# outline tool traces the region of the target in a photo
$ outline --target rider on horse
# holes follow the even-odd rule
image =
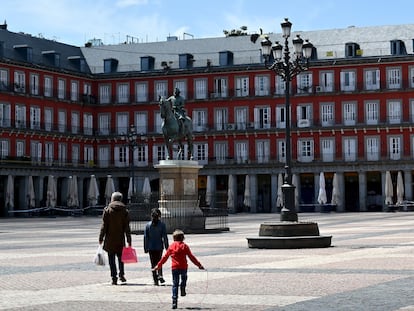
[[[186,117],[186,113],[184,107],[185,104],[184,99],[180,94],[180,90],[177,88],[175,88],[174,95],[170,96],[167,100],[172,102],[172,106],[174,111],[174,113],[178,121],[179,121],[180,131],[181,132],[183,127],[184,121]]]

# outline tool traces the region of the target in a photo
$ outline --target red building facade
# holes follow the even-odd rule
[[[132,169],[136,188],[141,190],[145,177],[149,177],[154,191],[158,190],[158,174],[154,167],[165,155],[158,101],[159,96],[169,96],[177,86],[186,100],[186,111],[193,121],[195,159],[203,166],[200,172],[199,192],[202,203],[228,208],[232,212],[278,212],[279,174],[284,174],[285,150],[285,97],[282,79],[264,66],[259,50],[245,37],[170,41],[146,44],[128,44],[79,48],[10,31],[5,24],[0,30],[0,128],[1,156],[0,187],[6,190],[0,199],[1,215],[6,217],[12,211],[26,210],[34,206],[29,201],[29,175],[34,179],[35,207],[45,206],[48,194],[47,183],[50,175],[56,177],[58,188],[57,206],[67,206],[69,176],[76,176],[79,184],[79,207],[89,206],[88,189],[91,175],[96,175],[101,195],[98,204],[104,204],[105,182],[109,173],[113,178],[117,189],[127,195]],[[403,201],[412,201],[414,142],[412,127],[414,116],[414,58],[412,49],[413,39],[401,32],[401,40],[396,40],[401,29],[414,28],[413,24],[391,28],[381,27],[341,30],[341,37],[333,31],[305,32],[316,48],[310,69],[298,75],[291,84],[292,171],[296,178],[298,211],[318,210],[319,177],[322,171],[326,180],[327,203],[331,203],[334,175],[337,180],[340,198],[336,211],[384,210],[386,172],[390,171],[393,182],[392,204],[400,203],[401,195],[397,196],[397,178],[399,171],[403,178]],[[122,139],[133,123],[138,135],[137,145],[133,148]],[[7,197],[9,174],[13,180],[13,207]],[[236,195],[234,204],[226,206],[229,189]],[[245,202],[247,174],[251,202]],[[364,42],[353,42],[352,37],[359,38],[365,34]]]

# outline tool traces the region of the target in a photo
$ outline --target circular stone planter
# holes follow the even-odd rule
[[[290,236],[319,236],[319,231],[317,223],[312,223],[290,222],[279,222],[277,223],[264,223],[260,225],[259,236],[285,237]]]

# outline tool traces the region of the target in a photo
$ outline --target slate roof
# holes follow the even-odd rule
[[[0,42],[2,42],[3,49],[0,51],[0,55],[5,60],[16,62],[21,62],[30,63],[37,66],[41,66],[54,67],[58,70],[63,70],[79,72],[80,70],[80,60],[84,58],[81,48],[55,41],[37,37],[23,33],[17,33],[9,31],[3,25],[0,29]],[[24,50],[30,47],[32,50],[32,60],[28,62]],[[60,66],[54,66],[54,54],[60,54]],[[90,73],[87,65],[84,73]]]
[[[262,62],[260,47],[260,37],[254,45],[250,40],[250,36],[240,36],[238,37],[228,37],[193,39],[170,41],[97,46],[89,47],[82,47],[82,51],[93,73],[103,73],[103,59],[113,58],[118,60],[118,72],[135,71],[140,71],[140,58],[144,56],[151,56],[155,58],[155,69],[161,69],[161,61],[169,62],[172,68],[178,68],[179,60],[179,54],[189,53],[194,56],[194,67],[206,67],[207,59],[211,60],[211,66],[219,66],[219,51],[233,51],[234,65],[249,64],[257,64]],[[293,31],[290,40],[298,34],[304,39],[308,39],[316,47],[318,60],[345,58],[345,44],[351,42],[359,44],[363,57],[372,56],[382,57],[391,55],[390,40],[402,40],[405,45],[407,54],[413,54],[414,24],[402,25],[363,27],[352,27],[341,29],[310,31]],[[278,40],[283,44],[281,33],[272,33],[268,35],[272,42]]]

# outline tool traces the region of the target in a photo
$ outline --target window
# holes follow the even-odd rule
[[[118,113],[116,116],[116,130],[118,135],[124,135],[128,133],[130,127],[129,122],[128,113]]]
[[[0,69],[0,90],[8,90],[9,85],[8,74],[8,70]]]
[[[137,133],[142,134],[146,134],[148,131],[147,126],[148,126],[147,122],[148,116],[146,112],[137,112],[135,115],[135,119],[136,129]]]
[[[51,166],[53,165],[54,155],[54,146],[53,142],[46,142],[45,145],[45,165],[47,166]]]
[[[155,84],[155,89],[154,96],[155,96],[154,100],[158,101],[160,96],[165,98],[168,96],[167,89],[167,82],[165,81],[156,81]]]
[[[93,115],[90,113],[84,113],[83,118],[83,133],[86,135],[93,135]]]
[[[134,158],[137,166],[141,166],[140,167],[149,165],[148,164],[148,146],[146,145],[138,145],[135,150],[134,153]]]
[[[147,71],[154,70],[155,58],[151,56],[145,56],[140,58],[141,60],[141,71]]]
[[[207,83],[207,79],[196,79],[195,82],[195,99],[207,99],[207,94],[208,88]]]
[[[410,67],[409,72],[409,86],[412,88],[414,88],[414,67]]]
[[[248,77],[237,77],[236,80],[236,85],[235,96],[240,97],[248,96],[249,94],[249,81]]]
[[[401,123],[401,102],[399,101],[389,101],[388,104],[388,122],[391,124],[397,124]]]
[[[39,130],[40,128],[40,108],[38,107],[30,107],[30,129]]]
[[[100,104],[109,104],[111,101],[111,96],[110,85],[100,85],[99,88],[99,98]]]
[[[62,110],[61,109],[58,113],[58,126],[59,132],[63,133],[64,132],[66,131],[66,123],[67,125],[66,116],[66,111]]]
[[[26,155],[25,148],[25,141],[16,141],[16,155],[17,157],[21,157],[25,155]]]
[[[76,167],[79,163],[80,157],[80,146],[76,144],[72,144],[72,154],[71,152],[72,160],[72,165]]]
[[[193,122],[193,127],[194,131],[199,131],[197,132],[203,131],[206,129],[207,125],[207,111],[205,110],[200,110],[197,109],[193,110],[192,118]]]
[[[397,89],[401,88],[401,68],[387,68],[387,88],[390,89]]]
[[[216,109],[215,110],[215,129],[221,131],[219,130],[224,130],[228,129],[227,124],[228,126],[227,109],[225,108],[218,108]]]
[[[304,104],[306,105],[299,105],[297,108],[297,122],[298,122],[297,126],[300,127],[309,127],[311,124],[312,117],[311,116],[311,105]]]
[[[400,160],[401,158],[401,138],[398,136],[393,136],[389,137],[389,155],[391,160]]]
[[[233,65],[233,53],[230,51],[223,51],[219,52],[219,65],[222,66],[226,66]]]
[[[71,126],[72,134],[79,134],[80,130],[80,117],[78,112],[72,112],[71,115]]]
[[[236,162],[239,163],[246,163],[248,159],[248,144],[249,143],[240,141],[235,143],[235,153]]]
[[[379,118],[379,106],[378,102],[366,102],[365,106],[366,120],[366,124],[370,125],[374,125],[378,124]]]
[[[356,148],[357,144],[356,142],[356,138],[352,137],[346,137],[348,138],[344,138],[343,142],[344,160],[347,161],[356,161],[356,157],[357,153]]]
[[[107,167],[109,167],[110,161],[110,147],[106,146],[98,146],[98,166],[102,168]]]
[[[117,94],[118,98],[117,99],[118,103],[128,103],[129,101],[129,84],[125,83],[121,83],[123,84],[118,84],[117,89],[118,87],[118,90]]]
[[[269,140],[258,140],[260,141],[256,141],[256,159],[258,163],[268,163],[270,158],[270,144]]]
[[[366,156],[368,161],[378,161],[379,159],[379,138],[377,137],[367,137],[366,140]]]
[[[255,79],[255,95],[258,96],[268,96],[270,93],[270,87],[269,80],[269,76],[265,75],[267,76],[256,76]]]
[[[161,134],[162,132],[162,125],[163,119],[162,119],[159,111],[157,112],[155,112],[154,119],[154,131]],[[194,120],[193,123],[194,125]]]
[[[93,167],[94,165],[94,151],[92,146],[86,145],[84,147],[84,162],[85,166],[89,167]]]
[[[110,133],[110,114],[99,114],[98,117],[98,123],[99,135],[109,135]]]
[[[45,130],[50,132],[52,130],[53,126],[53,110],[48,108],[46,108],[44,112],[44,118],[45,126]]]
[[[219,142],[214,144],[214,153],[215,159],[217,164],[225,164],[228,156],[227,149],[228,151],[228,147],[227,142]]]
[[[0,127],[10,127],[11,125],[11,111],[10,104],[6,103],[1,103],[0,101]]]
[[[52,77],[47,77],[47,75],[44,79],[44,96],[47,97],[52,97],[53,95],[53,82]]]
[[[319,82],[319,86],[316,87],[316,92],[333,92],[334,88],[334,76],[333,72],[322,72],[320,73]]]
[[[285,140],[279,140],[277,141],[278,151],[278,161],[282,163],[285,163],[286,161],[286,147]]]
[[[321,139],[321,157],[323,162],[332,162],[334,159],[335,148],[334,139],[327,139],[323,138],[325,139]]]
[[[247,125],[247,108],[241,107],[237,108],[236,108],[235,112],[236,120],[236,128],[240,130],[246,129]]]
[[[70,98],[71,96],[71,101],[75,102],[78,101],[79,97],[78,95],[79,93],[79,83],[76,81],[71,81],[71,91]]]
[[[8,157],[10,153],[9,146],[9,141],[7,140],[0,140],[0,158],[3,159],[7,158]]]
[[[354,71],[342,71],[340,75],[341,91],[355,91],[356,89],[356,75]]]
[[[270,107],[258,107],[254,109],[254,122],[253,127],[256,129],[269,129],[271,124],[271,111]]]
[[[65,82],[66,81],[62,79],[58,79],[58,98],[61,99],[65,99],[66,87]]]
[[[39,75],[37,74],[32,74],[34,73],[30,74],[30,93],[33,95],[39,95]]]
[[[277,106],[276,109],[276,127],[279,128],[286,128],[286,107],[284,106]]]
[[[310,73],[302,73],[297,76],[297,93],[299,94],[303,94],[312,93],[312,74]]]
[[[314,144],[313,140],[307,139],[302,139],[298,140],[298,161],[301,162],[309,162],[313,161],[314,157]]]
[[[321,114],[322,126],[331,126],[335,124],[334,109],[334,104],[332,103],[328,104],[322,104],[321,107]]]
[[[18,93],[25,93],[26,86],[25,77],[25,73],[16,71],[14,75],[14,91]]]
[[[348,125],[347,126],[356,124],[356,103],[352,102],[345,102],[343,105],[343,113],[344,125]]]
[[[380,70],[378,69],[370,69],[365,71],[365,89],[368,90],[379,90],[380,88]]]
[[[135,88],[136,86],[136,92],[135,90],[136,96],[136,102],[147,102],[148,100],[148,83],[144,82],[137,82]]]
[[[286,83],[281,76],[277,75],[275,77],[275,93],[278,95],[284,95],[285,93],[286,87]]]
[[[30,152],[31,159],[33,164],[41,164],[42,160],[42,143],[35,141],[31,141]]]
[[[112,73],[117,71],[118,61],[119,60],[111,58],[109,59],[104,59],[104,73]]]
[[[163,145],[154,145],[153,148],[153,163],[155,164],[160,162],[158,161],[164,160],[166,157],[166,147]]]
[[[180,94],[184,99],[188,98],[187,90],[186,81],[180,80],[174,82],[174,89],[177,88],[180,90]]]
[[[64,143],[58,143],[58,164],[62,166],[66,165],[67,159],[67,145]]]
[[[208,144],[206,143],[195,143],[194,146],[194,158],[197,162],[198,160],[200,164],[207,164],[208,162]]]
[[[18,104],[18,105],[15,106],[15,127],[18,128],[26,128],[26,107],[23,105]]]
[[[214,81],[214,93],[210,96],[213,98],[224,98],[228,96],[228,83],[227,78],[215,78]]]

